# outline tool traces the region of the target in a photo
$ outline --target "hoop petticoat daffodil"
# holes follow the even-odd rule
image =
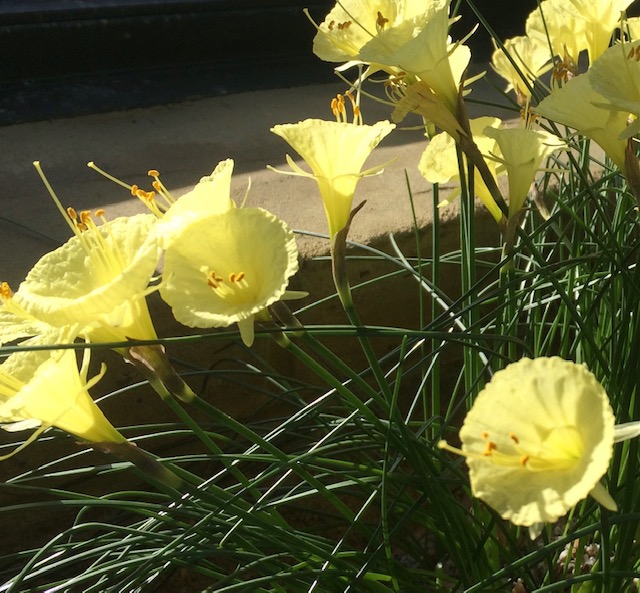
[[[459,166],[455,140],[448,133],[442,132],[431,138],[422,156],[418,166],[419,170],[429,183],[446,183],[453,180],[459,183]],[[498,127],[501,123],[501,119],[489,117],[480,117],[469,121],[473,139],[482,154],[487,155],[497,152],[496,141],[483,134],[486,127]],[[474,168],[474,187],[476,194],[482,201],[497,222],[502,219],[502,212],[493,198],[477,168]],[[497,163],[490,158],[485,160],[491,175],[497,180]],[[446,199],[440,202],[439,206],[447,206],[461,191],[457,187],[453,194]],[[504,169],[500,166],[500,173],[505,173]]]
[[[370,125],[315,119],[308,119],[295,124],[277,125],[270,130],[284,139],[301,156],[311,169],[311,173],[304,171],[287,154],[286,159],[292,171],[282,171],[269,167],[273,171],[315,179],[319,188],[329,226],[329,233],[331,238],[347,224],[357,183],[361,178],[382,172],[384,165],[380,165],[364,171],[360,171],[367,158],[380,141],[394,129],[395,125],[387,121],[383,121]]]
[[[589,138],[598,144],[621,171],[625,172],[625,150],[626,142],[620,139],[620,135],[625,131],[627,124],[627,114],[615,110],[606,108],[607,100],[594,89],[588,73],[574,77],[563,86],[555,90],[533,109],[534,113],[547,119],[574,129],[579,133]]]
[[[293,232],[285,223],[266,210],[258,208],[241,208],[205,216],[186,224],[166,247],[163,277],[160,289],[161,296],[171,307],[176,320],[189,327],[226,327],[237,322],[244,343],[249,347],[254,341],[254,318],[268,318],[267,307],[281,299],[300,298],[307,293],[286,291],[290,277],[298,270],[297,249]]]
[[[614,416],[605,390],[586,367],[557,357],[524,358],[497,372],[477,397],[460,430],[461,450],[440,441],[439,447],[464,456],[468,465],[472,492],[513,524],[531,527],[534,535],[539,531],[538,524],[555,521],[581,500],[590,494],[608,509],[616,510],[615,503],[600,481],[607,470],[612,456],[616,435]],[[624,424],[621,439],[636,436],[637,431]]]
[[[509,191],[509,217],[511,218],[518,214],[522,208],[536,174],[542,163],[553,152],[567,147],[561,139],[554,135],[544,131],[525,128],[500,128],[486,127],[484,131],[485,136],[496,140],[501,156],[493,155],[493,158],[504,166],[507,172]]]
[[[17,304],[33,318],[54,327],[75,326],[82,337],[94,342],[120,342],[130,339],[147,340],[156,338],[146,303],[149,282],[159,261],[160,248],[152,230],[157,220],[151,215],[137,215],[130,217],[122,217],[96,226],[88,215],[83,217],[85,228],[61,247],[43,256],[30,271],[13,297]]]
[[[90,396],[88,389],[100,379],[106,370],[104,364],[99,375],[88,381],[89,350],[85,349],[81,371],[78,370],[75,351],[71,349],[57,350],[32,350],[20,351],[10,355],[0,367],[0,421],[4,429],[12,432],[36,428],[36,433],[11,453],[1,458],[5,459],[30,444],[47,428],[56,427],[80,439],[93,442],[125,443],[126,439],[112,426]],[[25,345],[40,345],[72,341],[73,336],[64,330],[54,334],[50,332],[28,341]]]
[[[470,52],[467,46],[451,43],[448,37],[450,0],[432,0],[426,4],[423,0],[384,0],[377,2],[366,0],[340,0],[330,12],[321,25],[317,26],[318,32],[314,39],[313,52],[324,61],[371,64],[369,73],[382,69],[391,74],[407,73],[417,76],[443,97],[450,108],[454,109],[457,93],[457,87],[470,59]]]

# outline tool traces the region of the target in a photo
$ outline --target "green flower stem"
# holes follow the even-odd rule
[[[337,293],[349,320],[353,326],[357,328],[362,327],[352,296],[346,268],[346,239],[351,221],[364,204],[364,201],[352,211],[347,225],[332,237],[331,246],[332,273]],[[391,392],[377,357],[369,339],[365,336],[359,335],[358,338],[368,363],[375,377],[379,387],[387,402],[391,401]]]
[[[324,484],[305,469],[298,456],[289,456],[268,440],[255,433],[252,429],[207,402],[200,397],[196,397],[191,403],[195,408],[201,410],[215,420],[226,426],[249,441],[260,447],[270,454],[285,467],[296,474],[314,488],[327,500],[331,502],[335,507],[348,521],[352,521],[355,513],[342,501],[331,492]],[[240,520],[225,537],[229,536],[232,531],[240,525]],[[262,500],[263,496],[258,502]]]
[[[469,329],[476,327],[479,316],[479,312],[477,295],[471,291],[476,284],[475,233],[475,212],[473,163],[468,162],[468,171],[464,167],[464,160],[461,149],[457,147],[461,191],[460,202],[460,238],[461,260],[461,277],[462,309],[467,311],[464,317],[465,326]],[[465,393],[470,394],[483,386],[475,380],[481,375],[482,371],[478,364],[479,360],[476,352],[472,349],[467,347],[463,353],[464,365]]]
[[[259,498],[259,493],[250,480],[236,467],[234,462],[229,463],[226,459],[221,448],[200,425],[188,413],[176,400],[174,396],[191,403],[199,399],[169,364],[164,355],[164,350],[160,350],[155,346],[135,346],[128,349],[127,354],[127,359],[142,372],[156,392],[186,426],[190,429],[212,454],[221,460],[225,467],[238,481],[243,487],[252,493],[254,497]],[[172,393],[168,388],[174,387],[178,393]],[[184,397],[188,392],[189,398]]]

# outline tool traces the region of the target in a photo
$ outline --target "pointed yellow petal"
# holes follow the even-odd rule
[[[587,75],[581,75],[572,79],[561,88],[555,91],[547,97],[533,110],[536,114],[574,129],[596,142],[606,153],[621,171],[625,170],[624,159],[625,142],[618,138],[627,125],[627,115],[597,106],[607,103],[606,99],[595,91]]]
[[[84,440],[99,442],[103,441],[124,442],[124,437],[109,423],[90,396],[78,370],[75,351],[71,349],[64,350],[40,350],[22,351],[11,355],[0,367],[0,422],[9,423],[18,423],[21,428],[25,427],[25,421],[32,424],[36,422],[44,428],[54,426]],[[51,334],[47,334],[30,343],[35,344],[50,343]]]
[[[211,175],[202,178],[198,184],[189,192],[183,195],[167,210],[158,226],[158,232],[164,246],[170,242],[175,232],[178,232],[181,226],[196,218],[210,214],[218,214],[235,207],[235,203],[230,199],[231,183],[234,161],[228,158],[218,164]]]
[[[611,496],[602,483],[598,482],[590,493],[591,496],[600,504],[607,509],[613,512],[619,510],[615,501]]]

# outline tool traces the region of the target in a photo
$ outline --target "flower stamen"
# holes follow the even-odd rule
[[[241,300],[239,297],[249,288],[249,284],[245,278],[245,272],[229,273],[227,282],[212,269],[207,275],[207,283],[212,289],[216,295],[223,299]]]
[[[376,28],[377,32],[379,33],[383,31],[386,24],[389,23],[389,19],[385,18],[380,11],[377,11]]]

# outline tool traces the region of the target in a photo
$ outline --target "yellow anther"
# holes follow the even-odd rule
[[[77,213],[74,208],[70,207],[68,207],[66,211],[67,211],[68,216],[74,221],[76,221],[78,217]]]
[[[91,213],[89,210],[85,210],[80,212],[80,222],[84,224],[90,223],[92,221],[91,217]]]
[[[131,186],[131,192],[132,196],[137,197],[137,192],[139,191],[139,187],[135,184]]]
[[[159,171],[158,171],[155,169],[150,169],[147,173],[148,176],[153,177],[159,177]]]
[[[152,186],[156,192],[160,192],[161,190],[161,185],[159,181],[157,180],[155,180],[152,182]]]
[[[526,466],[529,460],[529,456],[527,455],[523,455],[520,460],[520,462],[522,466]]]
[[[243,272],[241,272],[236,275],[236,281],[238,282],[243,280],[245,276],[245,273]]]
[[[12,298],[13,294],[13,291],[12,291],[8,282],[4,281],[0,284],[0,298],[4,299],[8,299]]]

